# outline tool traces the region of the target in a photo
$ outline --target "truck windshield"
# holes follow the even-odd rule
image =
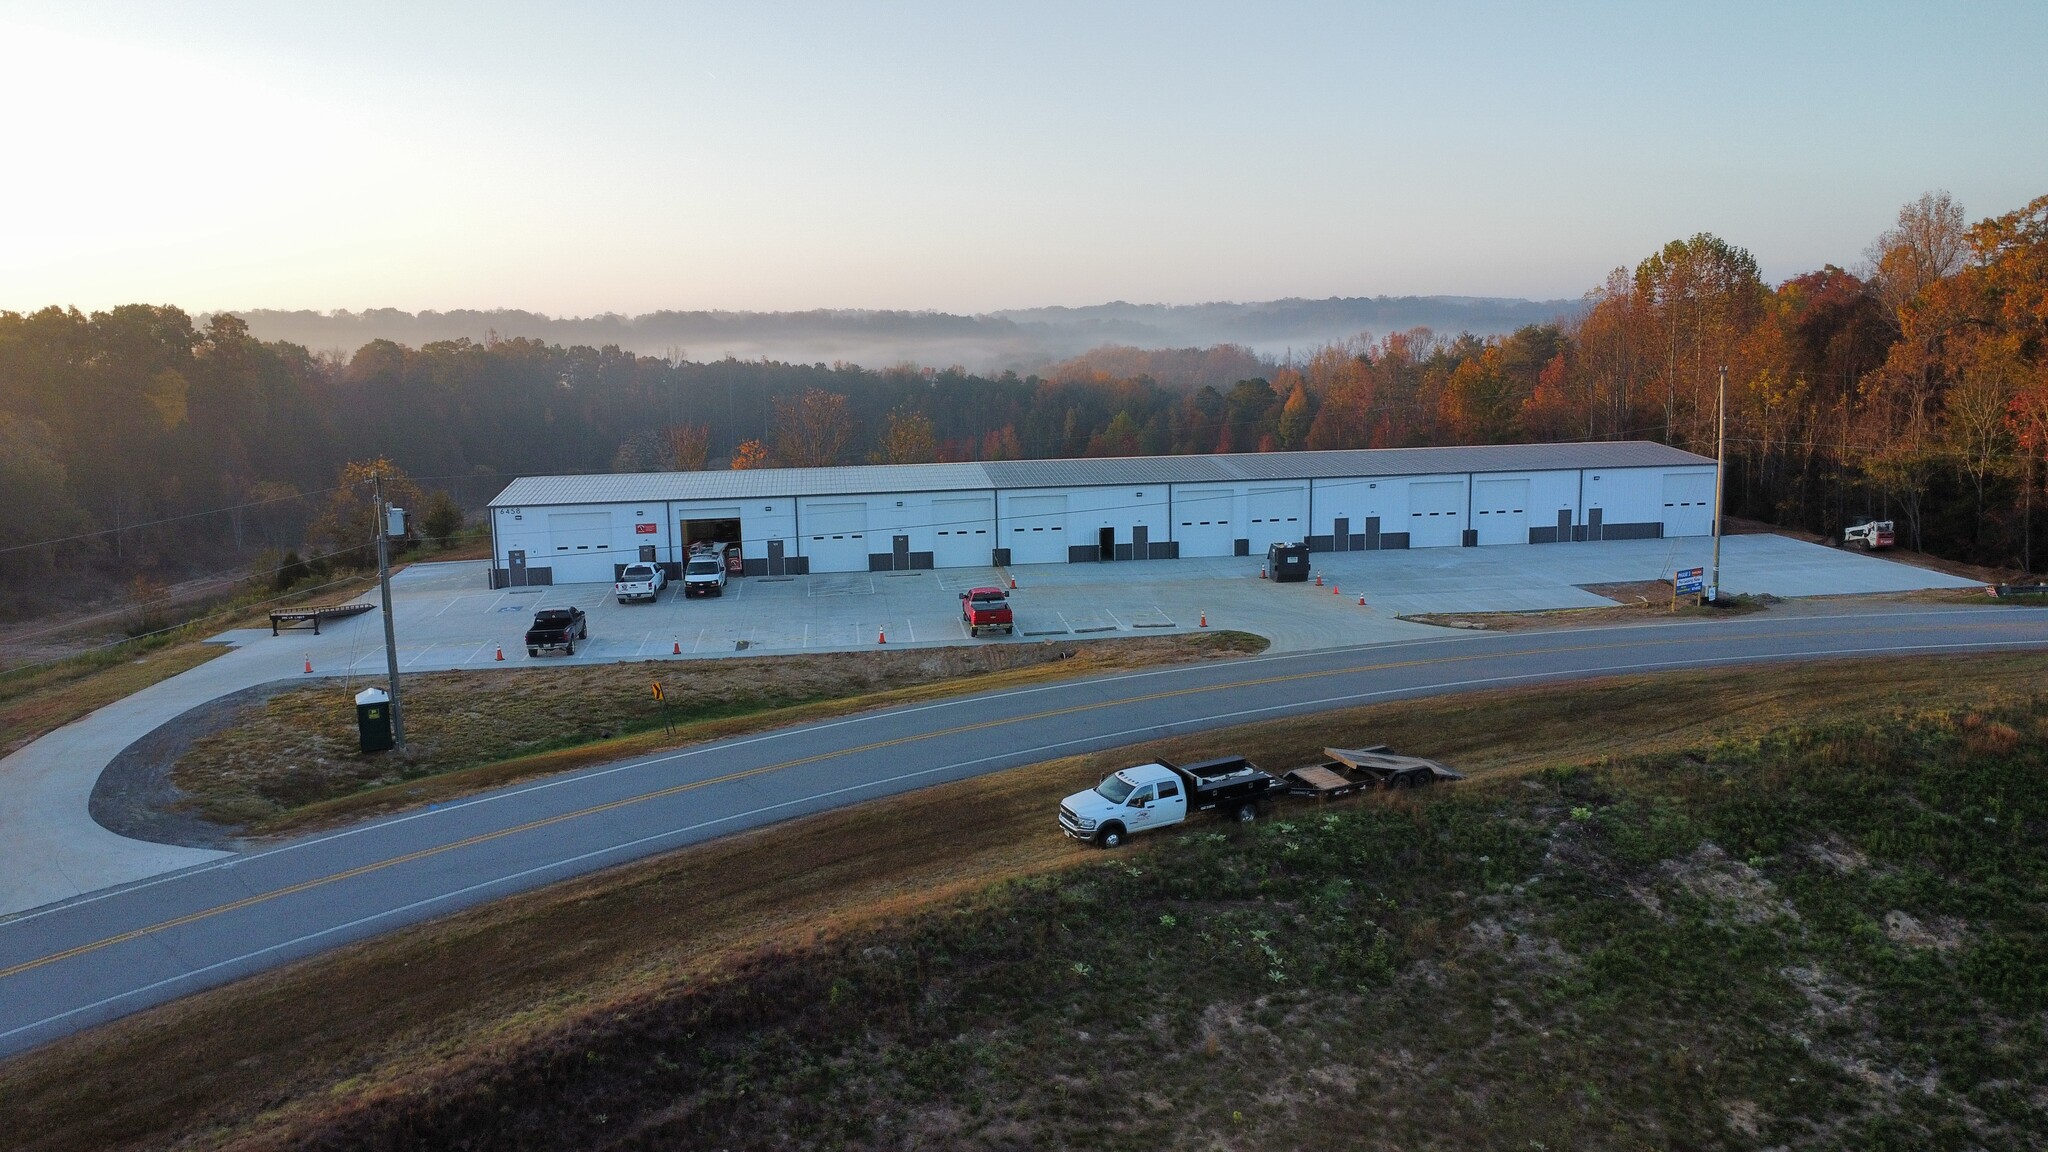
[[[687,569],[687,574],[697,575],[716,574],[721,570],[720,561],[710,559],[690,560]]]
[[[1095,791],[1114,804],[1122,804],[1133,792],[1135,786],[1126,782],[1115,774],[1101,781]]]

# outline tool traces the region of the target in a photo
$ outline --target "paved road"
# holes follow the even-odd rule
[[[1260,657],[982,695],[865,715],[622,762],[219,860],[0,921],[0,1056],[109,1019],[377,933],[560,879],[770,822],[1053,757],[1221,726],[1383,700],[1595,675],[1790,659],[2048,647],[2048,611],[1892,608],[1553,633],[1487,634]]]

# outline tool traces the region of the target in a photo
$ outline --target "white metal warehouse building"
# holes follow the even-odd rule
[[[678,566],[693,541],[738,545],[739,571],[751,576],[1263,554],[1270,543],[1306,541],[1313,551],[1542,544],[1711,534],[1714,461],[1649,441],[1425,448],[532,477],[518,478],[491,502],[494,586],[612,581],[621,565],[643,559]]]

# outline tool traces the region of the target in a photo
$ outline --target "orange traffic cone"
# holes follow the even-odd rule
[[[1268,579],[1266,566],[1262,564],[1259,574],[1259,578],[1262,580]]]
[[[1319,573],[1316,577],[1315,586],[1317,587],[1321,587],[1325,584],[1322,577]]]
[[[1366,600],[1365,596],[1361,594],[1359,597],[1358,602],[1359,606],[1366,606]]]
[[[1206,615],[1205,609],[1200,616],[1200,627],[1207,628]]]
[[[886,644],[886,635],[885,628],[881,627],[878,627],[878,644]]]
[[[502,648],[502,644],[499,644],[496,649],[495,661],[503,662],[504,658]]]
[[[1332,590],[1333,596],[1342,594],[1339,586],[1334,583],[1332,585]]]
[[[304,671],[305,674],[311,674],[313,671],[312,663],[310,659],[310,654],[308,653],[305,658]]]
[[[672,655],[680,655],[680,649],[679,638],[673,639]]]
[[[1014,576],[1013,575],[1008,578],[1008,585],[1010,590],[1015,590],[1017,586]]]

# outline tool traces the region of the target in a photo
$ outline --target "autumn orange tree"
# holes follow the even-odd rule
[[[788,467],[820,467],[839,463],[852,433],[852,424],[846,395],[811,388],[793,398],[778,398],[774,405],[774,447],[776,458]]]
[[[768,452],[760,440],[750,439],[739,443],[730,462],[730,469],[735,470],[748,470],[769,467]]]
[[[871,462],[881,464],[902,464],[931,462],[937,458],[936,440],[932,420],[921,411],[899,408],[888,415],[885,428],[870,458]]]
[[[377,479],[381,477],[385,501],[419,516],[424,510],[424,496],[419,486],[400,468],[387,458],[379,458],[349,462],[341,468],[322,514],[307,531],[308,539],[320,545],[332,563],[346,567],[365,568],[375,564],[375,542],[381,527],[377,521],[375,496]]]
[[[670,467],[677,471],[703,471],[707,465],[710,430],[706,424],[677,424],[664,429],[663,436],[668,453]]]

